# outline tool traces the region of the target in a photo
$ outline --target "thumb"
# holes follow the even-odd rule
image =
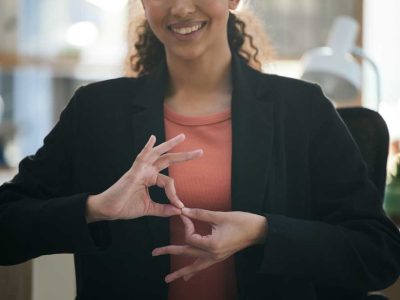
[[[144,215],[151,216],[166,217],[170,217],[176,215],[181,215],[181,209],[178,208],[173,205],[167,204],[163,204],[157,203],[152,201],[151,203],[150,201],[149,207],[146,214]]]
[[[214,224],[218,224],[220,220],[219,212],[195,208],[189,208],[186,207],[182,208],[182,214],[187,217],[193,219],[210,223]]]

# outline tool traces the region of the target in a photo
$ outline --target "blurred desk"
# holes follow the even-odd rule
[[[45,255],[18,265],[10,266],[0,266],[0,300],[71,300],[75,298],[75,277],[73,257],[71,254],[58,254],[56,255]],[[17,169],[3,168],[0,167],[0,185],[9,180],[17,173]]]
[[[31,300],[32,288],[32,263],[33,262],[29,261],[22,264],[17,265],[13,266],[0,266],[0,300]]]
[[[28,262],[21,264],[13,266],[0,266],[0,300],[31,300],[32,280],[32,262],[28,260]],[[11,179],[15,175],[17,171],[16,169],[0,167],[0,184]]]
[[[393,285],[386,289],[381,292],[391,300],[396,300],[400,299],[400,279],[398,279]]]

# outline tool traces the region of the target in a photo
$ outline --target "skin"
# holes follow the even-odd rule
[[[133,219],[145,216],[151,216],[168,217],[181,214],[181,210],[184,206],[176,194],[175,187],[173,179],[160,173],[163,169],[167,168],[173,164],[191,160],[200,157],[203,153],[201,149],[190,152],[176,153],[165,153],[184,141],[185,135],[181,134],[155,147],[156,138],[152,135],[141,152],[136,158],[130,169],[113,185],[101,194],[93,195],[88,198],[86,218],[88,223],[104,220]],[[171,204],[165,205],[154,202],[150,197],[148,191],[148,187],[155,185],[164,188]]]
[[[168,283],[182,277],[186,281],[202,270],[207,268],[230,257],[237,252],[252,245],[263,243],[265,238],[267,225],[265,217],[245,212],[233,211],[235,212],[218,212],[199,209],[182,208],[183,214],[180,216],[185,226],[185,237],[186,245],[172,245],[154,249],[151,255],[155,256],[168,254],[173,255],[182,255],[196,258],[194,263],[166,276],[165,281]],[[212,224],[212,233],[206,236],[202,236],[196,233],[194,225],[191,219],[198,220]]]
[[[235,9],[240,1],[237,0],[142,0],[146,17],[154,33],[164,45],[166,50],[167,63],[170,77],[170,89],[165,102],[177,112],[187,115],[199,115],[222,111],[230,107],[231,92],[230,71],[231,54],[226,33],[229,11]],[[178,41],[167,27],[171,25],[188,21],[203,21],[207,23],[199,37],[194,41]]]
[[[99,195],[90,196],[88,200],[87,218],[88,222],[104,220],[129,219],[150,215],[165,217],[180,215],[185,227],[185,245],[170,245],[152,250],[152,255],[183,255],[197,258],[194,263],[166,276],[165,281],[169,283],[180,278],[188,280],[197,273],[232,256],[236,252],[255,244],[263,243],[267,234],[267,219],[263,216],[240,211],[226,212],[218,212],[192,208],[186,208],[176,194],[173,179],[159,173],[163,169],[173,164],[199,158],[203,153],[201,149],[190,152],[174,154],[167,153],[184,140],[184,136],[180,135],[154,148],[156,138],[152,136],[127,173],[111,187]],[[236,8],[241,0],[142,0],[147,19],[153,31],[165,47],[170,80],[170,88],[165,100],[166,104],[179,113],[189,115],[200,115],[218,112],[230,107],[232,88],[230,77],[231,54],[226,33],[229,11]],[[192,24],[194,22],[206,22],[206,25],[196,39],[183,41],[175,37],[168,27]],[[164,188],[171,204],[167,205],[157,204],[150,199],[147,189],[154,184]],[[192,220],[200,220],[212,224],[212,233],[206,237],[196,234]]]

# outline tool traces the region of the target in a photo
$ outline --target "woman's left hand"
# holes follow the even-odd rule
[[[182,255],[196,258],[194,263],[166,276],[165,281],[169,283],[179,278],[183,277],[185,281],[189,280],[196,273],[228,258],[237,252],[252,245],[263,243],[265,239],[267,231],[267,221],[265,217],[255,214],[237,211],[229,212],[218,212],[199,209],[195,209],[183,208],[181,218],[185,227],[185,245],[171,245],[154,249],[151,255],[155,256],[168,254],[173,255]],[[209,223],[212,227],[212,233],[206,236],[202,236],[196,233],[194,225],[191,219],[197,220]]]

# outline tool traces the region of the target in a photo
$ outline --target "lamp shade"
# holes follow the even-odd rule
[[[354,98],[358,93],[362,86],[361,77],[361,67],[353,57],[353,55],[334,52],[331,48],[325,47],[314,49],[306,53],[303,58],[304,72],[302,76],[302,79],[320,84],[327,96],[334,101],[345,101]]]
[[[320,84],[327,96],[334,101],[344,101],[355,98],[362,86],[361,77],[361,67],[351,54],[355,46],[355,42],[358,32],[358,24],[353,18],[342,16],[336,19],[330,33],[326,47],[313,49],[304,54],[302,59],[304,68],[302,79]]]

